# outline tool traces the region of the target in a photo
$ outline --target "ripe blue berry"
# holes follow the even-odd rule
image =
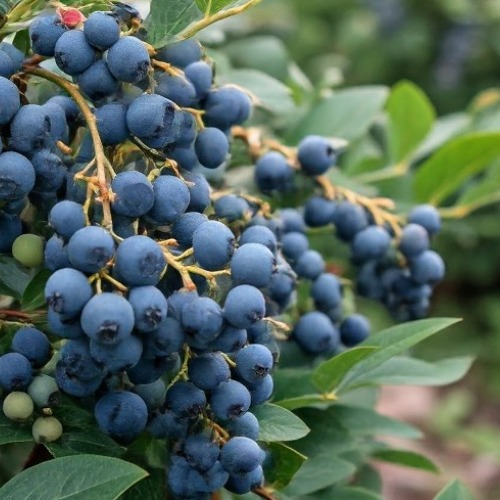
[[[56,63],[60,69],[69,75],[76,76],[82,73],[90,67],[97,59],[97,55],[94,48],[88,42],[83,32],[78,30],[70,30],[62,34],[58,39],[55,45],[54,56]]]
[[[254,384],[261,382],[269,373],[273,366],[274,362],[272,354],[267,347],[259,344],[253,344],[238,351],[235,358],[236,366],[236,372],[239,377],[249,383]]]
[[[207,391],[214,390],[220,383],[229,379],[230,375],[230,369],[224,357],[220,353],[215,352],[211,353],[204,353],[190,360],[188,368],[190,381],[201,389]]]
[[[230,420],[238,418],[248,411],[251,401],[251,397],[247,388],[241,383],[235,380],[230,379],[218,385],[211,393],[209,401],[211,409],[214,414],[218,419],[225,420]]]
[[[6,391],[25,391],[32,380],[32,367],[30,361],[23,355],[16,352],[0,355],[0,386]]]
[[[327,139],[323,137],[315,135],[311,135],[304,138],[298,145],[298,159],[303,172],[307,175],[316,176],[324,174],[334,163],[336,159],[336,152]]]
[[[114,195],[112,205],[113,210],[115,213],[129,217],[140,217],[149,211],[153,205],[154,201],[154,193],[152,184],[145,175],[137,171],[127,171],[119,173],[112,181],[111,186]]]
[[[47,336],[41,331],[33,327],[22,327],[17,331],[12,340],[12,350],[26,357],[31,362],[34,367],[40,367],[46,364],[49,360],[51,356],[51,345]]]
[[[204,269],[212,271],[224,268],[230,260],[234,250],[235,239],[231,230],[222,223],[217,221],[209,221],[200,225],[193,233],[193,245],[194,255],[200,266]]]
[[[256,442],[246,437],[233,437],[222,447],[220,459],[224,469],[231,473],[247,473],[256,469],[262,462],[262,451]]]
[[[276,269],[276,260],[272,252],[266,247],[258,243],[249,243],[238,248],[232,257],[230,265],[231,269],[231,278],[235,284],[246,284],[261,288],[267,286],[270,282],[272,276]]]
[[[339,328],[341,341],[345,346],[350,347],[357,345],[366,339],[370,332],[370,324],[366,317],[360,314],[352,314],[343,320]]]
[[[104,50],[108,49],[120,39],[120,26],[117,18],[109,12],[96,11],[91,13],[85,22],[83,32],[88,42],[97,49]]]
[[[17,200],[22,198],[30,192],[35,183],[35,170],[31,162],[24,155],[11,151],[0,153],[0,199],[5,200]]]
[[[146,77],[150,64],[150,59],[147,50],[142,42],[137,38],[130,36],[124,36],[117,41],[109,48],[106,60],[110,71],[114,77],[121,81],[128,83],[137,83]]]
[[[315,311],[304,314],[299,320],[294,327],[293,335],[299,345],[307,352],[314,354],[328,353],[334,351],[339,342],[339,334],[329,318],[323,313]]]
[[[5,125],[9,123],[20,108],[20,98],[19,91],[15,84],[5,77],[0,76],[0,95],[2,95],[2,104],[0,107],[0,125]]]
[[[237,328],[248,328],[264,317],[265,311],[265,299],[261,292],[256,288],[250,285],[239,285],[230,290],[226,298],[223,311],[225,319],[232,325]]]

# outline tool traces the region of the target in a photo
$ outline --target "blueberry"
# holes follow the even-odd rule
[[[249,383],[254,384],[261,382],[269,373],[273,366],[274,362],[272,354],[267,347],[259,344],[253,344],[238,351],[235,358],[236,366],[235,371],[239,377]]]
[[[129,135],[129,131],[127,127],[126,117],[127,109],[125,105],[121,103],[113,102],[96,109],[95,112],[96,122],[100,137],[104,145],[116,145],[125,141]]]
[[[230,265],[231,269],[231,278],[235,284],[246,284],[261,288],[267,286],[270,282],[272,276],[276,269],[276,260],[272,252],[266,247],[258,243],[249,243],[238,248],[232,257]]]
[[[202,56],[202,49],[200,43],[194,38],[189,39],[169,44],[158,51],[154,57],[161,61],[167,62],[181,69],[192,63],[200,60]]]
[[[205,167],[210,169],[214,169],[220,166],[225,161],[229,151],[229,143],[226,135],[220,130],[214,127],[206,127],[198,133],[195,142],[195,148],[196,154],[201,164]]]
[[[84,307],[81,316],[81,324],[84,331],[89,338],[106,345],[112,345],[120,343],[130,335],[134,326],[134,313],[132,307],[128,301],[120,295],[108,292],[104,292],[91,298]]]
[[[245,414],[237,418],[227,422],[225,422],[225,427],[231,436],[241,436],[246,437],[253,440],[257,440],[259,435],[259,422],[255,415],[248,410]]]
[[[224,268],[229,262],[234,251],[235,238],[231,230],[222,223],[217,221],[207,221],[199,226],[193,233],[193,248],[195,258],[200,266],[204,269],[212,271]]]
[[[203,175],[190,172],[185,172],[184,175],[185,180],[189,182],[188,188],[190,193],[190,201],[187,210],[195,212],[203,212],[210,204],[210,200],[211,188],[207,181]]]
[[[238,473],[231,474],[226,484],[225,483],[225,488],[231,492],[236,494],[241,495],[248,493],[253,489],[262,486],[264,479],[263,468],[259,466],[250,472],[246,473]]]
[[[155,224],[163,225],[172,223],[177,219],[187,210],[190,200],[190,194],[185,182],[178,178],[173,176],[160,176],[153,182],[154,202],[147,215]]]
[[[146,77],[150,66],[150,59],[147,50],[144,45],[139,39],[132,36],[124,36],[111,46],[108,51],[106,60],[110,71],[114,77],[121,81],[128,83],[135,83],[139,82]]]
[[[254,225],[256,226],[251,226],[244,230],[238,242],[240,246],[244,245],[248,243],[258,243],[263,245],[267,247],[271,252],[275,253],[277,248],[277,240],[276,236],[268,227],[262,226]]]
[[[212,391],[209,399],[210,407],[216,418],[223,420],[231,420],[242,416],[249,409],[251,401],[251,397],[247,388],[241,383],[235,380],[230,379],[221,383]]]
[[[423,226],[414,223],[410,223],[403,228],[399,244],[399,249],[404,256],[410,259],[416,257],[424,251],[429,249],[429,233]]]
[[[67,241],[75,232],[84,227],[86,223],[84,210],[81,204],[68,200],[63,200],[53,206],[49,214],[48,222],[57,234]]]
[[[152,417],[148,424],[147,429],[154,437],[163,439],[167,438],[174,439],[181,439],[187,434],[188,426],[188,422],[169,410],[159,409],[152,412]]]
[[[0,108],[0,126],[8,124],[16,114],[20,107],[20,96],[19,91],[15,84],[5,77],[0,76],[0,95],[2,95],[2,105]]]
[[[209,349],[213,351],[221,351],[227,353],[232,353],[242,348],[247,343],[247,331],[244,329],[236,328],[228,324],[225,324],[222,330],[215,340],[209,345]]]
[[[248,203],[243,197],[230,194],[218,197],[214,204],[215,215],[220,219],[226,219],[229,223],[240,219],[244,219],[250,212],[250,208]]]
[[[55,378],[45,374],[40,374],[34,377],[27,390],[27,391],[36,406],[41,408],[58,406],[60,402],[60,394]]]
[[[293,331],[293,336],[299,345],[306,351],[313,354],[325,354],[335,350],[339,342],[339,334],[329,318],[323,313],[314,311],[304,314],[297,322]]]
[[[284,235],[281,241],[283,255],[290,261],[296,261],[308,250],[309,246],[309,242],[307,237],[303,234],[299,232],[289,232]]]
[[[87,226],[76,231],[69,240],[68,245],[68,256],[71,263],[76,269],[86,273],[95,273],[104,268],[113,256],[115,248],[113,239],[109,232],[98,226]]]
[[[166,319],[168,308],[167,300],[157,287],[150,286],[137,287],[132,288],[129,293],[128,299],[134,311],[135,321],[135,328],[141,332],[151,332],[158,328],[159,324]]]
[[[101,101],[105,98],[114,94],[120,89],[120,82],[110,73],[107,63],[101,59],[94,63],[77,77],[77,81],[80,91],[90,99],[95,102]]]
[[[325,270],[325,263],[320,253],[314,250],[307,250],[300,256],[294,265],[294,270],[300,277],[311,280],[314,280],[322,274]]]
[[[172,235],[181,246],[188,248],[192,246],[194,232],[203,223],[208,221],[206,216],[197,212],[186,212],[179,217],[174,223],[172,227]]]
[[[311,295],[317,309],[325,313],[341,304],[342,298],[342,290],[340,281],[338,277],[329,273],[322,273],[314,281],[311,288]]]
[[[297,153],[299,162],[304,173],[311,176],[316,176],[324,174],[334,163],[336,159],[336,152],[327,139],[316,135],[311,135],[306,137],[299,143]]]
[[[205,345],[214,340],[221,330],[223,323],[223,315],[220,306],[213,300],[207,297],[200,297],[184,305],[182,309],[181,318],[181,322],[184,329],[188,336],[187,343],[194,341],[194,345]]]
[[[360,314],[352,314],[344,319],[341,324],[339,329],[340,331],[340,337],[343,344],[348,347],[354,346],[360,343],[366,339],[370,332],[370,324],[367,318]]]
[[[291,208],[287,208],[281,210],[279,214],[281,219],[283,233],[295,232],[304,233],[306,232],[306,227],[304,219],[302,214],[298,210]]]
[[[152,184],[145,175],[137,171],[127,171],[119,173],[112,181],[111,186],[114,195],[112,205],[113,211],[118,214],[130,217],[140,217],[149,211],[153,205],[154,201],[154,193]]]
[[[167,408],[174,412],[177,415],[185,419],[192,419],[198,417],[205,407],[206,403],[206,398],[204,392],[193,384],[189,382],[177,382],[168,389],[165,401]]]
[[[164,403],[166,391],[166,386],[162,379],[159,379],[151,383],[145,384],[137,384],[133,386],[133,391],[141,397],[145,402],[147,406],[149,411],[161,408]]]
[[[55,312],[60,314],[62,319],[67,319],[78,315],[92,296],[92,289],[85,275],[79,271],[71,268],[63,268],[53,273],[48,280],[45,286],[45,297],[50,308]]]
[[[187,437],[183,445],[183,454],[190,466],[201,472],[205,472],[212,468],[219,457],[219,445],[210,439],[208,435],[202,433],[200,434],[195,434]]]
[[[95,11],[90,14],[84,24],[83,32],[88,42],[97,49],[104,50],[108,49],[120,39],[120,27],[117,18],[109,12]]]
[[[35,170],[31,162],[24,156],[18,153],[9,151],[0,154],[0,199],[5,200],[17,200],[22,198],[29,193],[34,186],[35,182]]]
[[[251,407],[254,407],[260,405],[268,400],[271,396],[274,389],[274,382],[272,376],[268,373],[262,380],[257,383],[248,385],[248,389],[250,393],[251,397]]]
[[[359,263],[365,262],[369,260],[373,260],[380,259],[389,249],[391,242],[391,237],[387,230],[379,226],[370,226],[357,232],[353,239],[351,249],[354,262]]]
[[[413,208],[409,214],[408,218],[408,222],[418,224],[422,226],[426,229],[430,236],[433,236],[439,232],[441,228],[441,219],[439,213],[436,208],[431,205],[425,204],[423,205],[419,205]]]
[[[97,401],[94,411],[96,420],[101,431],[125,442],[129,443],[135,439],[145,428],[147,423],[147,409],[146,405],[140,396],[128,391],[110,392]]]
[[[228,365],[221,353],[214,352],[212,353],[204,353],[191,359],[188,366],[189,380],[202,390],[209,391],[215,389],[220,383],[230,379],[230,370]]]
[[[225,319],[232,325],[237,328],[248,328],[264,317],[265,311],[265,299],[261,292],[256,288],[250,285],[239,285],[230,290],[226,298],[223,311]]]
[[[443,279],[445,271],[445,265],[440,255],[434,251],[430,250],[426,250],[410,261],[410,270],[411,276],[417,283],[424,284],[428,283],[431,284],[435,284]]]
[[[91,381],[95,379],[102,379],[105,373],[105,369],[94,362],[91,356],[88,339],[84,339],[68,340],[63,346],[59,352],[59,359],[56,366],[56,380],[57,378],[57,370],[63,367],[65,373],[71,378],[77,378],[82,381]]]
[[[156,285],[159,281],[166,264],[165,258],[160,246],[152,239],[146,236],[138,235],[127,238],[121,242],[115,254],[115,269],[124,283],[131,286]]]
[[[164,97],[173,101],[180,106],[185,107],[192,107],[196,104],[197,98],[196,91],[192,83],[183,76],[164,73],[158,77],[154,92]]]
[[[291,187],[294,173],[293,169],[288,163],[286,158],[279,152],[272,151],[265,154],[258,159],[255,165],[254,176],[254,180],[259,190],[264,192],[279,191],[286,191]]]
[[[345,201],[338,204],[335,212],[334,219],[336,230],[336,235],[343,241],[351,241],[357,233],[368,226],[368,218],[364,209],[358,205]]]
[[[76,76],[82,73],[86,70],[94,63],[97,58],[96,51],[88,42],[83,32],[78,30],[70,30],[62,34],[58,39],[55,45],[54,56],[57,66],[63,71],[69,75]]]
[[[24,61],[25,57],[24,53],[17,49],[13,44],[6,42],[0,42],[0,50],[9,56],[14,64],[14,68],[16,72],[20,70]]]
[[[35,104],[27,104],[20,108],[12,120],[10,126],[11,137],[10,142],[12,149],[20,153],[30,155],[35,151],[41,149],[49,149],[53,147],[58,139],[50,133],[52,127],[50,118],[48,114],[48,108]]]
[[[34,188],[35,191],[50,192],[56,192],[63,184],[65,180],[67,171],[64,167],[61,159],[56,155],[47,150],[40,150],[31,156],[31,162],[35,171],[36,177]]]
[[[32,380],[32,366],[29,360],[23,355],[16,352],[0,355],[0,386],[6,391],[21,391],[26,390]]]
[[[32,21],[29,27],[29,35],[33,52],[40,55],[50,57],[54,56],[55,46],[60,37],[66,32],[66,28],[62,23],[61,18],[56,14],[52,15],[38,16]]]
[[[26,357],[31,362],[34,367],[38,368],[46,364],[50,360],[52,350],[50,342],[47,336],[41,331],[33,327],[22,327],[17,331],[12,340],[12,350]]]
[[[262,464],[262,451],[256,442],[246,437],[233,437],[222,447],[220,460],[223,466],[230,474],[239,473],[247,473],[252,471]]]
[[[137,364],[127,370],[127,374],[130,381],[134,384],[147,384],[152,383],[158,380],[178,364],[178,356],[161,356],[149,358],[150,357],[145,357],[143,352],[143,355]]]
[[[143,347],[141,340],[132,335],[127,337],[117,344],[107,345],[91,340],[90,343],[90,353],[94,361],[99,364],[105,366],[110,373],[115,373],[124,370],[130,369],[138,363],[142,355]]]
[[[336,208],[336,204],[330,200],[320,196],[314,196],[309,198],[304,207],[304,222],[310,227],[321,227],[332,223]]]
[[[211,90],[206,97],[204,105],[205,112],[204,117],[205,124],[210,127],[216,127],[222,130],[227,130],[234,125],[241,124],[249,118],[251,113],[252,107],[250,99],[246,93],[238,88],[228,86]]]
[[[184,68],[184,73],[186,77],[193,85],[196,91],[196,95],[198,99],[202,99],[206,97],[211,89],[213,78],[213,71],[211,66],[206,61],[197,61],[190,64]]]

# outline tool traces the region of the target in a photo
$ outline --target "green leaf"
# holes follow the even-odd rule
[[[333,398],[329,400],[324,396],[320,394],[306,394],[306,395],[275,401],[274,400],[274,404],[286,409],[291,410],[307,407],[328,404],[333,404],[335,400]]]
[[[166,487],[166,475],[164,470],[155,469],[148,472],[151,474],[146,478],[137,483],[128,490],[119,498],[122,500],[135,500],[139,499],[150,500],[164,500],[167,498]]]
[[[73,455],[88,454],[115,457],[120,457],[127,450],[120,446],[110,437],[100,432],[95,428],[87,428],[77,429],[65,426],[64,432],[60,439],[54,442],[45,444],[45,446],[48,450],[55,458]]]
[[[296,496],[302,496],[322,489],[340,481],[348,478],[353,475],[356,469],[351,463],[338,457],[330,450],[310,456],[294,477],[292,481],[284,491],[285,495]]]
[[[265,447],[270,452],[270,456],[266,460],[264,465],[266,481],[272,488],[280,490],[287,486],[307,459],[307,457],[286,445],[281,443],[270,443]]]
[[[439,473],[440,471],[438,467],[428,458],[418,453],[412,451],[391,449],[377,451],[371,455],[374,459],[395,464],[418,469],[434,473]]]
[[[4,444],[27,442],[33,441],[31,430],[32,422],[20,423],[16,423],[8,419],[3,412],[0,412],[0,445],[6,445]]]
[[[345,500],[382,500],[382,497],[376,493],[364,488],[352,486],[335,486],[319,491],[313,494],[301,497],[301,500],[330,500],[334,499]]]
[[[468,488],[464,484],[458,480],[454,480],[449,483],[435,496],[434,500],[474,500],[475,498]]]
[[[468,178],[486,169],[494,159],[500,156],[500,133],[472,133],[452,140],[447,143],[418,168],[414,182],[414,189],[417,202],[427,202],[437,205],[462,186]]]
[[[332,96],[317,103],[301,122],[299,128],[294,133],[292,139],[296,141],[307,134],[315,134],[342,138],[351,141],[365,134],[383,107],[388,95],[388,88],[383,86],[367,86],[352,88],[338,91]]]
[[[352,368],[339,385],[338,393],[348,390],[360,385],[358,381],[366,382],[367,372],[376,368],[398,354],[460,320],[453,318],[430,318],[397,325],[372,335],[360,345],[380,347],[380,349],[374,352]]]
[[[255,408],[254,413],[258,419],[260,425],[259,440],[271,442],[274,441],[291,441],[299,439],[308,434],[310,430],[301,419],[291,412],[279,406],[272,404],[264,404]]]
[[[311,377],[314,384],[320,392],[327,393],[334,391],[338,385],[351,368],[378,349],[375,347],[359,347],[345,351],[321,364],[316,368]]]
[[[196,3],[199,9],[207,16],[211,15],[233,4],[238,3],[233,0],[196,0]]]
[[[425,138],[431,129],[435,119],[435,112],[431,103],[428,98],[421,89],[414,84],[408,81],[403,81],[396,84],[393,88],[387,102],[389,142],[389,147],[391,156],[393,163],[398,163],[407,160],[413,152]]]
[[[45,305],[46,303],[44,292],[45,284],[52,273],[46,269],[41,269],[29,283],[26,288],[21,299],[22,311],[31,311],[39,308]]]
[[[312,370],[308,368],[291,368],[282,367],[273,374],[274,386],[274,393],[273,391],[274,401],[298,397],[307,394],[315,392],[315,388],[311,381],[311,376]]]
[[[23,268],[14,258],[0,255],[0,294],[9,295],[19,299],[22,296],[32,276],[31,272],[27,268]]]
[[[240,70],[232,70],[221,75],[218,81],[221,83],[230,83],[241,86],[251,92],[257,99],[257,105],[275,114],[284,115],[293,111],[295,107],[292,98],[291,90],[281,82],[261,71],[250,69],[242,69]]]
[[[112,500],[117,498],[129,488],[136,483],[147,476],[147,472],[135,465],[115,458],[92,455],[80,455],[76,456],[64,457],[48,461],[27,469],[10,480],[0,490],[0,497],[4,500],[16,500],[32,498],[46,498],[52,500],[66,499],[93,500],[99,498]]]
[[[176,40],[179,33],[193,22],[203,17],[202,13],[194,0],[152,0],[149,14],[144,21],[143,25],[147,32],[146,41],[156,48],[162,47],[168,43]]]
[[[439,386],[451,384],[459,380],[467,373],[471,366],[475,358],[468,356],[440,360],[436,362],[429,362],[422,360],[406,357],[394,357],[378,367],[366,373],[365,381],[367,384],[390,385],[407,385],[430,386]],[[363,377],[358,380],[358,384],[362,383]]]
[[[333,405],[329,411],[349,432],[352,436],[367,436],[384,435],[414,439],[422,438],[422,432],[409,424],[379,414],[372,409],[341,405]]]

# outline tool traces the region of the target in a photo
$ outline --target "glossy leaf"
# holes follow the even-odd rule
[[[289,410],[273,404],[265,404],[256,407],[253,412],[258,419],[260,425],[259,440],[264,441],[293,441],[301,438],[309,433],[309,428],[302,420]]]
[[[422,202],[427,202],[437,205],[444,201],[446,197],[454,193],[468,179],[486,169],[496,158],[500,157],[500,133],[474,133],[456,138],[447,143],[417,169],[414,184],[414,190],[417,201]]]
[[[300,123],[300,128],[294,133],[293,140],[299,139],[305,135],[312,134],[342,138],[351,141],[365,134],[383,108],[388,95],[388,87],[380,86],[365,86],[352,88],[338,91],[332,96],[318,102]]]
[[[320,392],[328,393],[335,390],[338,385],[351,368],[373,353],[378,348],[365,346],[348,350],[334,357],[319,365],[312,374],[312,381]]]
[[[39,308],[45,305],[46,302],[44,292],[45,284],[52,273],[48,269],[43,269],[38,272],[28,284],[21,299],[22,311],[31,311]]]
[[[0,497],[4,500],[18,500],[22,498],[49,498],[53,500],[71,499],[86,500],[93,500],[100,498],[112,500],[117,498],[134,484],[147,476],[147,472],[134,464],[114,458],[86,454],[59,458],[42,463],[27,469],[10,480],[0,490]]]
[[[387,102],[389,142],[390,153],[393,163],[397,163],[407,160],[411,154],[427,136],[432,127],[435,117],[435,112],[431,103],[428,98],[421,89],[414,84],[408,81],[402,81],[395,85],[392,90]]]
[[[0,445],[33,441],[31,430],[31,424],[29,421],[25,423],[17,423],[10,420],[0,411]]]
[[[287,486],[308,458],[287,445],[280,443],[270,443],[265,447],[271,454],[264,464],[266,479],[266,483],[272,487],[279,490]]]
[[[340,384],[338,392],[360,385],[358,381],[365,381],[367,372],[374,369],[407,349],[460,320],[452,318],[431,318],[415,321],[394,326],[372,335],[360,345],[379,347],[379,350],[375,351],[368,357],[353,367],[351,371],[347,374]]]
[[[372,456],[374,459],[395,464],[418,469],[434,473],[439,473],[439,468],[428,458],[416,452],[404,450],[389,449],[387,450],[382,450],[375,452]]]

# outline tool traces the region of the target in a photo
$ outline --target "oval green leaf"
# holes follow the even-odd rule
[[[59,458],[42,463],[28,469],[17,475],[5,484],[0,490],[0,497],[4,500],[63,500],[91,500],[102,499],[113,500],[117,498],[133,485],[148,475],[146,471],[134,464],[115,458],[86,454]]]
[[[271,442],[276,441],[291,441],[299,439],[307,435],[311,431],[304,422],[292,412],[282,407],[272,404],[265,404],[254,409],[254,414],[258,418],[260,427],[259,440]]]

